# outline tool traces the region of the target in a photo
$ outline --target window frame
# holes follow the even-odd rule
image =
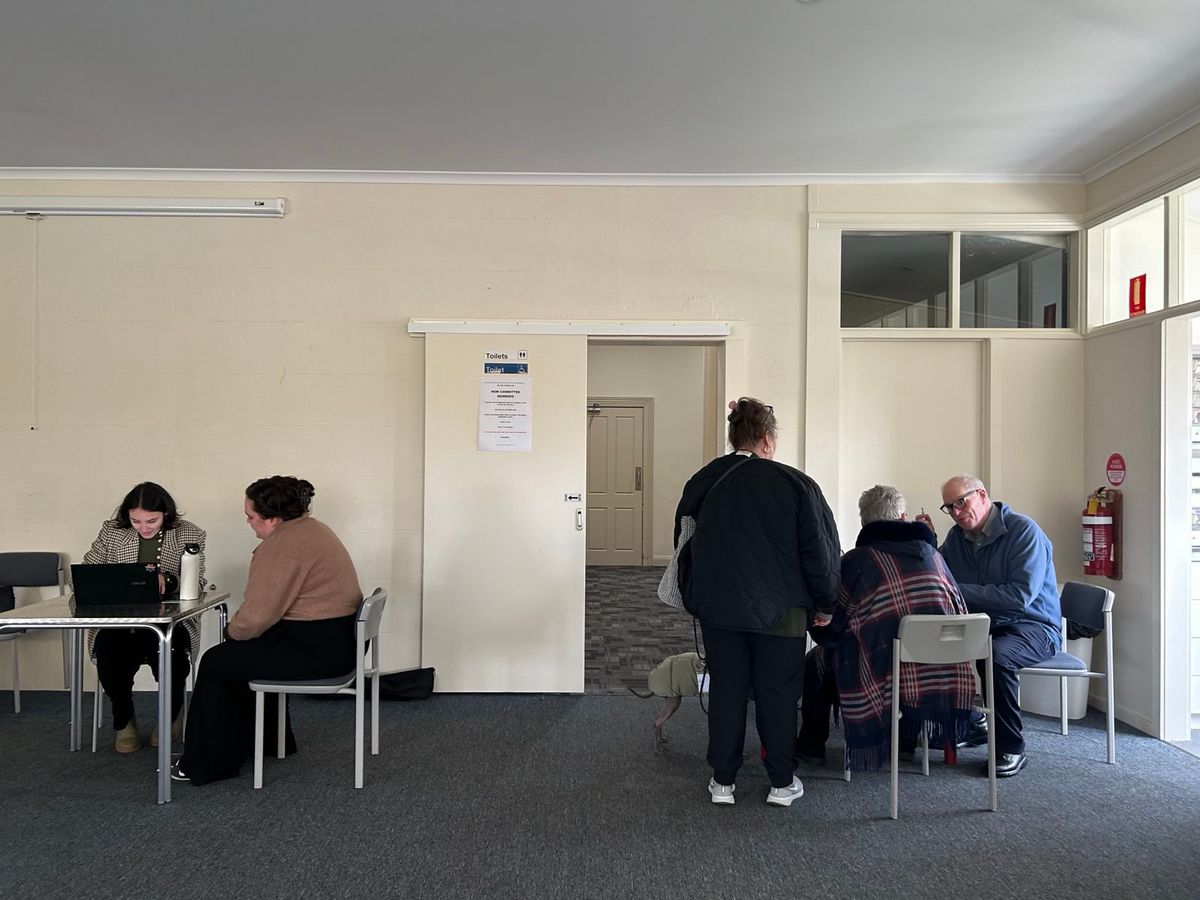
[[[965,336],[985,336],[990,334],[1019,335],[1024,336],[1081,334],[1085,326],[1082,301],[1085,269],[1087,230],[1083,218],[1052,214],[875,214],[809,213],[809,229],[837,231],[839,247],[844,232],[943,232],[950,237],[949,260],[949,320],[946,326],[908,327],[838,327],[842,336],[897,338],[903,336],[924,339],[943,337],[961,339]],[[961,237],[963,233],[1025,234],[1038,233],[1064,234],[1068,236],[1067,285],[1066,306],[1070,313],[1071,326],[1050,328],[1032,327],[963,327],[961,320]],[[837,303],[840,318],[840,257],[838,258]],[[814,302],[810,292],[808,303]]]
[[[1200,296],[1190,300],[1184,297],[1185,274],[1182,260],[1183,197],[1194,191],[1200,191],[1200,170],[1193,170],[1188,177],[1167,187],[1160,187],[1140,193],[1136,197],[1093,216],[1085,224],[1086,281],[1085,286],[1086,334],[1116,330],[1180,315],[1191,315],[1200,310]],[[1163,308],[1131,319],[1128,315],[1110,322],[1104,322],[1104,310],[1107,297],[1106,267],[1109,229],[1138,214],[1143,208],[1158,202],[1163,203],[1164,237],[1162,250],[1164,281]]]

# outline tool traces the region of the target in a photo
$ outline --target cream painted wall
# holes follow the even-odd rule
[[[1083,472],[1090,489],[1105,483],[1105,464],[1109,454],[1117,450],[1125,456],[1128,474],[1123,486],[1123,578],[1118,582],[1094,579],[1117,592],[1114,608],[1114,657],[1117,716],[1151,734],[1160,734],[1161,642],[1161,534],[1162,370],[1160,323],[1152,322],[1145,326],[1089,337],[1085,352],[1085,445]]]
[[[1031,337],[988,335],[972,339],[966,330],[961,340],[844,339],[842,362],[842,460],[838,510],[843,546],[852,546],[857,529],[857,497],[874,483],[890,483],[902,490],[914,516],[924,505],[942,538],[952,522],[935,508],[940,504],[940,485],[951,475],[963,473],[981,476],[993,496],[1036,520],[1054,543],[1056,570],[1060,581],[1077,577],[1081,571],[1077,515],[1087,491],[1078,467],[1083,455],[1083,343],[1076,334]]]
[[[0,473],[0,545],[7,549],[56,549],[78,560],[126,489],[146,477],[168,485],[192,520],[209,531],[208,571],[218,585],[240,596],[254,539],[241,517],[241,492],[252,479],[274,472],[301,474],[318,486],[313,510],[346,541],[366,590],[381,584],[391,592],[382,642],[386,669],[419,664],[424,342],[404,333],[408,318],[697,319],[734,322],[725,362],[729,389],[772,398],[782,423],[780,458],[795,462],[801,445],[802,335],[806,188],[722,188],[9,181],[8,195],[284,196],[291,210],[283,220],[57,218],[0,220]],[[57,643],[48,637],[22,650],[24,684],[30,689],[62,687]],[[0,648],[0,688],[7,678],[6,649]]]
[[[950,523],[938,510],[941,483],[953,473],[981,471],[984,450],[986,417],[983,405],[985,346],[980,340],[845,340],[841,364],[842,408],[842,466],[837,515],[843,549],[853,548],[859,528],[858,497],[874,484],[890,484],[905,494],[911,518],[924,508],[942,535]]]
[[[1091,484],[1088,476],[1078,468],[1084,452],[1084,342],[1072,333],[1046,339],[994,338],[990,342],[989,408],[991,412],[990,486],[994,496],[1037,521],[1053,543],[1056,572],[1059,581],[1079,579],[1082,571],[1079,516],[1088,492],[1100,483]]]
[[[707,461],[703,440],[704,408],[704,348],[697,346],[624,346],[593,344],[588,347],[588,395],[600,397],[651,397],[654,401],[652,508],[652,551],[656,562],[666,565],[672,555],[674,514],[684,482]]]

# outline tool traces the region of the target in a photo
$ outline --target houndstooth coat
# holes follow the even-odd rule
[[[135,529],[119,527],[114,519],[104,523],[91,548],[84,555],[83,562],[88,564],[105,563],[136,563],[138,559],[139,535]],[[202,590],[206,583],[205,576],[205,550],[206,532],[190,522],[179,519],[173,529],[164,531],[159,563],[162,569],[179,578],[183,545],[190,543],[200,544],[200,583]],[[190,639],[193,653],[199,649],[199,627],[198,618],[191,618],[184,623]],[[91,654],[95,632],[89,632],[88,647]]]

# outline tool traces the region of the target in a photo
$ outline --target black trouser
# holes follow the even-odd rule
[[[817,655],[829,652],[826,648],[817,645],[806,655],[801,710],[801,724],[797,744],[797,753],[810,758],[823,759],[825,754],[825,746],[829,736],[831,712],[838,699],[836,680],[831,667],[827,667],[826,678],[819,678],[817,672]]]
[[[1034,665],[1054,655],[1056,648],[1045,626],[1029,622],[1023,622],[997,626],[992,629],[993,665],[995,700],[995,711],[992,726],[995,730],[996,753],[1020,754],[1024,752],[1025,746],[1022,733],[1022,722],[1018,696],[1019,686],[1018,670],[1026,666]],[[984,663],[980,660],[978,667],[980,678],[985,679]]]
[[[149,665],[157,680],[160,642],[156,635],[144,628],[130,629],[106,628],[98,630],[93,646],[99,681],[112,703],[113,723],[114,729],[119,730],[129,723],[134,713],[132,690],[135,673],[143,665]],[[190,666],[189,655],[191,647],[189,633],[181,628],[175,631],[172,641],[172,670],[171,710],[172,720],[177,716],[183,705]]]
[[[708,760],[717,784],[732,784],[742,763],[748,699],[755,698],[756,727],[765,751],[765,766],[773,787],[788,787],[794,778],[797,707],[803,684],[805,639],[734,631],[702,625],[709,676],[709,733]]]
[[[278,622],[258,638],[241,641],[229,640],[208,650],[202,658],[187,722],[185,749],[180,766],[194,785],[237,776],[243,761],[253,753],[255,700],[247,682],[254,679],[311,679],[341,676],[355,669],[355,615],[334,619]],[[277,694],[265,697],[264,747],[273,747],[277,739]],[[285,752],[295,753],[296,745],[289,717],[286,723]]]

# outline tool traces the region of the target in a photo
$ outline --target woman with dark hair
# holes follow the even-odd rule
[[[786,807],[803,794],[803,786],[794,775],[797,705],[802,692],[807,619],[832,611],[838,595],[840,546],[834,519],[816,482],[796,469],[774,461],[778,429],[772,406],[744,397],[730,403],[728,440],[734,451],[707,464],[686,483],[676,514],[675,543],[678,547],[682,526],[694,523],[694,534],[679,553],[679,582],[685,606],[701,623],[710,682],[708,761],[714,771],[708,788],[713,803],[733,804],[736,775],[742,763],[748,698],[754,698],[756,721],[771,786],[766,802]]]
[[[257,480],[246,488],[244,510],[247,522],[261,543],[254,549],[242,605],[226,627],[226,641],[210,649],[202,660],[188,719],[184,755],[172,770],[172,777],[198,785],[236,776],[253,747],[255,701],[247,683],[254,679],[312,679],[341,675],[355,667],[355,622],[362,595],[351,557],[332,529],[308,515],[315,488],[306,480],[279,475]],[[276,741],[277,695],[266,696],[266,744]],[[290,721],[286,724],[286,751],[296,752]]]
[[[204,585],[204,563],[205,531],[180,517],[174,500],[162,486],[149,481],[137,485],[127,494],[109,520],[104,523],[90,550],[83,556],[83,563],[143,563],[157,566],[161,593],[168,594],[177,591],[183,546],[194,543],[200,546],[200,581]],[[158,639],[147,629],[110,629],[89,633],[89,642],[101,685],[111,700],[116,752],[132,753],[141,748],[141,740],[134,714],[132,691],[134,676],[141,665],[148,665],[158,678]],[[181,716],[191,651],[198,645],[199,633],[195,618],[185,622],[185,630],[177,633],[172,645],[172,734],[177,737],[182,725]],[[157,725],[150,738],[151,746],[158,746]]]

